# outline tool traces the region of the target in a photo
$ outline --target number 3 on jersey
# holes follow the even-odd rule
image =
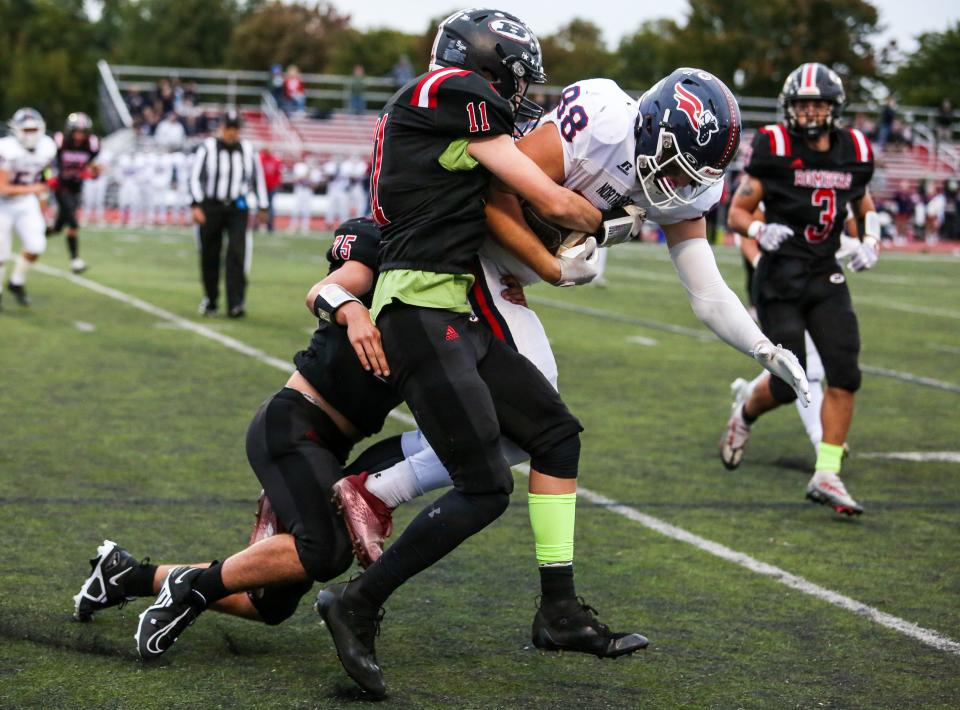
[[[813,206],[822,208],[819,217],[820,222],[819,226],[811,225],[806,226],[804,233],[807,241],[813,243],[822,242],[829,234],[833,227],[836,214],[836,193],[834,189],[819,188],[813,192],[811,202]]]

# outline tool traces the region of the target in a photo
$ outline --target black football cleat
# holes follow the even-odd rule
[[[348,675],[365,691],[376,698],[383,698],[386,694],[385,682],[375,654],[375,639],[379,634],[383,612],[382,608],[374,612],[351,608],[342,597],[350,582],[343,582],[320,590],[314,607],[325,623],[334,641],[338,658]]]
[[[632,653],[648,646],[648,639],[639,633],[623,633],[613,632],[596,618],[597,611],[579,598],[548,606],[541,604],[534,618],[532,630],[532,642],[537,649],[552,651],[571,651],[592,654],[600,658],[614,658]]]
[[[170,648],[184,630],[193,623],[206,605],[202,595],[192,589],[193,582],[203,572],[202,568],[183,566],[172,569],[164,581],[156,601],[139,616],[139,623],[135,638],[140,659],[147,660],[158,658]]]
[[[204,297],[201,301],[198,307],[198,313],[203,316],[207,316],[207,317],[216,315],[217,311],[217,307],[216,303],[209,300],[208,298]]]
[[[109,540],[105,540],[98,548],[96,557],[90,560],[91,572],[83,584],[78,594],[73,597],[75,607],[73,616],[77,621],[86,622],[92,620],[94,612],[114,606],[123,606],[136,597],[126,595],[124,588],[125,577],[139,564],[130,554],[116,543]]]
[[[31,302],[24,285],[19,285],[8,283],[8,289],[13,295],[19,305],[26,307],[30,306]]]

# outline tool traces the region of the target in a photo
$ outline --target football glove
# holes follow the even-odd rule
[[[782,243],[793,235],[793,230],[788,226],[776,223],[771,223],[767,224],[757,221],[753,223],[748,231],[749,236],[755,238],[763,251],[770,252],[778,250]]]
[[[857,272],[870,269],[877,263],[879,255],[879,241],[874,237],[866,236],[850,260],[848,266],[852,271]]]
[[[646,216],[646,210],[634,205],[627,205],[622,207],[616,207],[601,212],[602,220],[599,230],[596,235],[598,246],[607,247],[626,242],[639,235]]]
[[[599,261],[597,251],[597,240],[593,237],[589,237],[581,246],[570,249],[557,257],[560,267],[560,279],[552,285],[564,287],[588,283],[594,279],[599,272]]]
[[[775,346],[768,340],[762,340],[755,346],[751,354],[764,368],[781,379],[793,388],[799,400],[804,407],[808,406],[811,400],[809,386],[805,372],[794,354],[789,350],[779,345]]]

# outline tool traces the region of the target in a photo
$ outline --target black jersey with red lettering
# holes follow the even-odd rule
[[[56,162],[59,189],[66,189],[79,193],[88,168],[100,151],[99,140],[96,135],[88,135],[78,143],[74,141],[72,135],[65,135],[61,132],[57,132],[53,138],[58,148]]]
[[[794,233],[777,251],[778,258],[793,258],[811,262],[834,263],[849,204],[860,200],[866,191],[874,170],[873,152],[868,140],[860,130],[845,128],[831,131],[831,148],[823,153],[810,149],[802,138],[789,133],[783,124],[773,124],[760,129],[754,138],[752,155],[745,171],[763,184],[763,203],[766,222],[783,224],[792,228]]]
[[[467,140],[512,133],[514,120],[512,108],[480,74],[455,68],[442,68],[413,79],[397,92],[384,108],[377,123],[371,181],[371,210],[382,231],[380,270],[406,269],[445,273],[466,273],[485,236],[484,200],[490,173],[466,155]]]
[[[363,369],[347,336],[346,328],[320,320],[307,348],[295,354],[294,361],[297,369],[304,377],[335,409],[349,420],[364,435],[369,436],[380,431],[389,412],[399,404],[400,400],[393,387]],[[334,241],[326,255],[330,266],[328,273],[332,273],[351,260],[362,263],[374,272],[374,286],[377,272],[377,256],[380,240],[379,227],[370,219],[354,219],[341,224],[335,232]],[[360,298],[369,307],[374,288]]]

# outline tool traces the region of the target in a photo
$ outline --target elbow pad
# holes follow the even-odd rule
[[[723,341],[746,354],[751,355],[758,342],[767,340],[737,297],[724,281],[717,267],[713,253],[705,238],[693,238],[679,243],[669,250],[672,261],[685,288],[693,310],[697,317]]]

